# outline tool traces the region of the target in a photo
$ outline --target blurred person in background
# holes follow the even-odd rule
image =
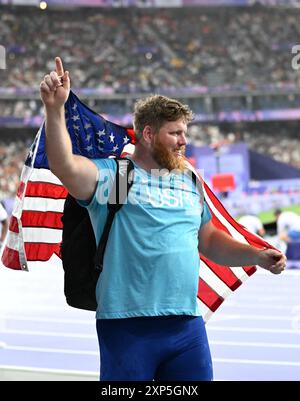
[[[8,215],[4,207],[0,201],[0,251],[1,249],[3,244],[8,230]]]
[[[246,227],[248,231],[252,232],[262,237],[265,235],[265,230],[261,221],[256,215],[248,214],[250,215],[245,215],[238,219],[239,223],[245,227]]]
[[[276,209],[274,213],[276,219],[277,227],[277,232],[279,239],[286,242],[295,241],[300,241],[300,217],[297,213],[290,211],[283,211],[280,209]]]
[[[128,195],[128,201],[114,219],[105,253],[103,270],[98,279],[96,294],[98,305],[96,315],[101,362],[100,380],[212,380],[213,376],[211,355],[204,323],[197,301],[199,273],[199,252],[217,263],[233,266],[258,265],[275,274],[279,274],[284,270],[286,257],[273,249],[258,249],[235,240],[212,224],[210,211],[198,188],[194,184],[186,169],[184,156],[186,141],[187,125],[193,116],[189,107],[173,99],[155,94],[137,102],[134,111],[134,125],[137,141],[134,152],[130,157],[134,164],[134,183]],[[108,181],[108,193],[111,188],[116,172],[116,163],[110,158],[92,160],[72,153],[72,145],[66,126],[64,106],[70,91],[69,73],[64,71],[61,59],[56,57],[56,70],[45,76],[40,85],[41,97],[45,107],[46,149],[50,168],[81,206],[87,207],[98,242],[107,212],[103,186]],[[164,192],[160,190],[161,176],[156,175],[164,169],[163,179],[169,181],[173,191],[182,197],[183,204],[174,202],[169,192],[161,202]],[[134,196],[138,193],[143,194],[139,203]],[[184,187],[181,179],[185,175]]]

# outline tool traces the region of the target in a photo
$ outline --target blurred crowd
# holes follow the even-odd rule
[[[300,169],[300,138],[298,134],[300,129],[298,122],[275,122],[271,123],[253,123],[216,125],[196,124],[189,125],[188,136],[188,142],[196,146],[203,146],[207,145],[212,147],[232,144],[240,142],[246,143],[249,148],[266,156],[270,156],[276,160],[292,165]],[[0,132],[0,200],[7,195],[12,196],[15,194],[22,166],[24,162],[35,134],[33,129],[28,129],[26,134],[21,130],[22,136],[12,129],[8,130],[2,129]]]
[[[202,146],[209,145],[214,147],[242,142],[246,143],[250,149],[263,155],[268,156],[280,162],[286,163],[300,169],[300,126],[298,122],[290,122],[249,123],[213,125],[200,124],[202,125],[192,125],[189,129],[189,142],[197,146]]]
[[[10,117],[26,119],[26,118],[41,115],[43,114],[43,109],[42,104],[40,100],[24,100],[16,99],[14,100],[0,99],[0,106],[1,112],[0,116],[3,120],[3,118]]]
[[[290,83],[299,88],[300,74],[291,67],[292,56],[291,51],[293,45],[297,44],[300,32],[299,23],[299,11],[295,9],[235,8],[208,9],[198,8],[162,9],[158,10],[133,8],[123,9],[83,9],[53,10],[42,11],[35,8],[2,8],[0,12],[1,43],[7,50],[7,69],[1,72],[1,86],[18,88],[27,87],[37,87],[44,74],[53,69],[53,60],[55,56],[60,55],[71,72],[73,87],[105,88],[109,93],[153,92],[167,88],[232,86],[236,88],[253,89],[260,89],[269,84],[278,88]]]
[[[15,196],[17,189],[22,168],[30,146],[32,142],[32,137],[26,137],[17,136],[17,138],[13,140],[13,135],[8,136],[0,135],[0,200]]]
[[[43,76],[54,68],[54,57],[60,55],[71,74],[73,88],[84,88],[99,89],[108,95],[121,94],[122,100],[97,99],[85,101],[90,107],[102,114],[114,115],[131,113],[133,100],[125,94],[162,92],[168,87],[171,96],[178,97],[176,92],[186,87],[187,93],[193,94],[196,86],[201,93],[216,87],[227,89],[231,86],[237,90],[262,90],[268,85],[275,88],[293,87],[296,91],[300,86],[300,71],[293,70],[291,49],[298,41],[300,30],[299,24],[300,10],[294,9],[237,8],[208,9],[198,8],[173,8],[156,10],[132,8],[124,9],[76,9],[43,11],[29,7],[0,7],[1,44],[6,48],[7,68],[0,71],[0,100],[1,118],[29,118],[43,115],[42,105],[38,97],[25,100],[17,95],[12,101],[1,95],[1,87],[7,90],[37,90]],[[219,145],[244,141],[254,150],[300,168],[300,144],[298,124],[278,123],[278,126],[253,124],[242,126],[195,124],[189,128],[189,140],[196,145]],[[0,135],[0,198],[15,193],[20,171],[32,138],[14,139]],[[242,105],[241,99],[220,97],[214,99],[214,110],[219,111],[247,108],[247,104]],[[212,107],[208,98],[185,99],[196,113],[211,113]],[[299,107],[300,97],[292,94],[288,97],[277,97],[278,106]],[[275,98],[265,96],[262,104],[258,104],[262,98],[257,97],[253,108],[274,107]]]

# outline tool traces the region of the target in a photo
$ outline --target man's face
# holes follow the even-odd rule
[[[166,122],[160,129],[158,133],[154,134],[151,145],[152,145],[152,154],[153,158],[161,167],[166,169],[170,171],[176,169],[183,171],[185,169],[185,165],[184,158],[186,141],[187,125],[183,118],[178,120],[170,122]]]

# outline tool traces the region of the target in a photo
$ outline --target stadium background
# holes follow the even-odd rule
[[[110,120],[127,126],[131,126],[131,113],[134,100],[152,93],[160,93],[177,98],[190,105],[196,116],[189,129],[187,154],[234,217],[250,212],[259,215],[265,224],[269,235],[275,234],[273,210],[279,206],[300,213],[300,142],[299,127],[300,105],[300,73],[297,56],[298,52],[300,11],[298,1],[196,0],[61,1],[57,0],[45,2],[0,1],[0,199],[11,212],[22,165],[39,126],[43,120],[43,110],[39,95],[39,84],[44,75],[54,68],[54,57],[59,55],[70,72],[74,92],[92,108]],[[0,367],[0,378],[12,378],[11,372],[21,371],[20,377],[38,377],[46,369],[44,377],[69,377],[67,371],[72,370],[70,377],[95,377],[94,362],[86,361],[85,369],[66,369],[50,361],[48,365],[35,360],[39,351],[27,344],[11,344],[5,339],[10,331],[22,330],[30,321],[37,325],[43,322],[60,324],[71,319],[83,329],[94,317],[66,308],[63,298],[61,269],[50,269],[44,266],[33,266],[31,276],[24,278],[24,273],[11,273],[1,268]],[[292,346],[299,343],[298,307],[300,299],[296,284],[300,281],[297,269],[286,273],[286,278],[280,283],[261,273],[250,279],[249,290],[243,289],[233,298],[253,296],[253,300],[271,291],[267,302],[273,303],[276,285],[283,298],[275,299],[277,307],[282,301],[282,309],[273,308],[273,322],[283,319],[294,338],[287,350],[300,349]],[[293,374],[289,370],[282,379],[300,379],[299,356],[295,359],[266,365],[280,367],[294,367]],[[256,379],[256,373],[245,371],[244,377],[233,364],[231,379]],[[269,372],[263,368],[259,379],[280,380],[279,373]],[[229,313],[225,307],[218,313],[222,322],[232,319],[234,308]],[[87,348],[79,354],[96,358],[96,348]],[[53,348],[59,356],[66,347],[65,342]],[[51,348],[48,343],[40,347],[41,359],[46,359],[43,353]],[[219,374],[218,366],[216,380],[227,379]],[[25,360],[32,358],[35,362],[26,366]],[[276,340],[279,349],[285,349],[280,341]],[[16,361],[10,366],[8,361],[16,357]],[[261,285],[261,295],[255,292]],[[231,307],[236,306],[237,301],[232,301]],[[88,330],[84,337],[92,336]],[[293,261],[292,267],[296,266],[298,261]],[[59,263],[53,260],[52,267]],[[272,353],[267,359],[272,361]],[[287,295],[290,303],[286,304]]]

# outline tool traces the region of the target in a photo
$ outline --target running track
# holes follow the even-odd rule
[[[95,329],[94,313],[73,309],[66,305],[63,293],[63,276],[61,268],[54,259],[52,265],[38,264],[31,264],[29,273],[9,270],[1,266],[0,271],[0,380],[13,380],[15,371],[27,372],[26,380],[31,377],[35,381],[37,372],[44,372],[46,379],[53,380],[52,373],[63,378],[67,374],[74,380],[97,380],[99,367],[98,346]],[[288,270],[282,275],[276,276],[261,270],[253,276],[229,298],[207,325],[213,360],[215,380],[245,380],[249,381],[268,380],[276,381],[289,380],[300,380],[300,270]]]

